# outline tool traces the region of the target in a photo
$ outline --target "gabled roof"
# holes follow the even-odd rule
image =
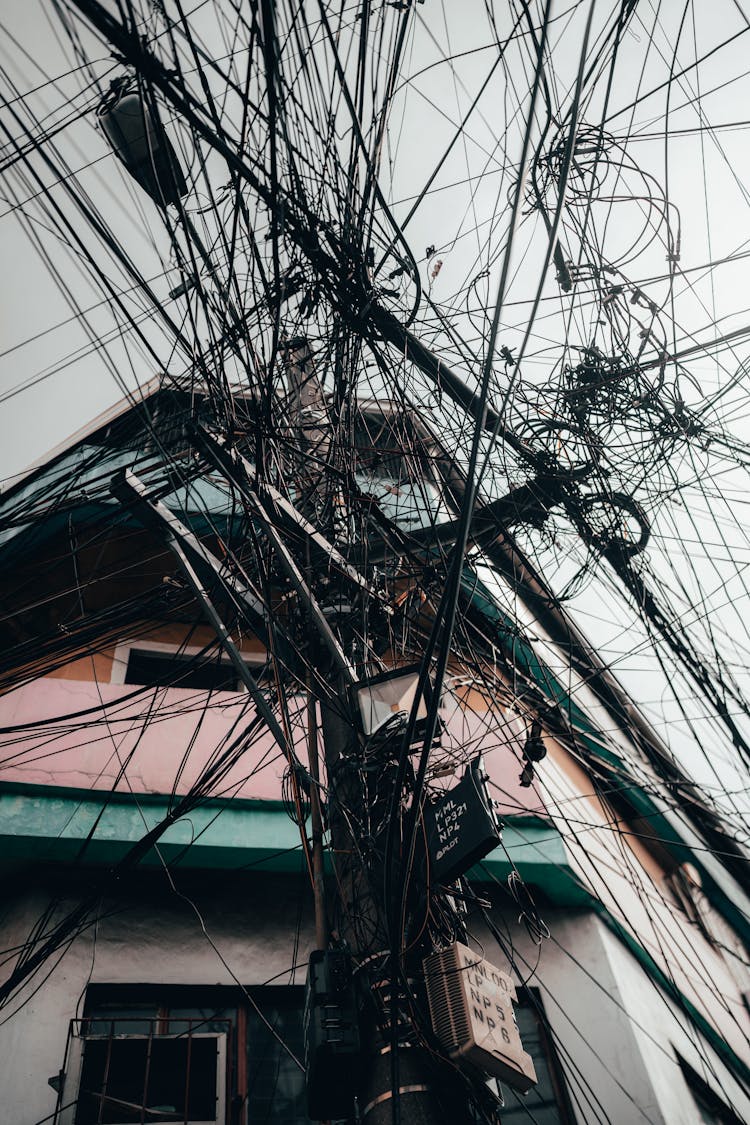
[[[149,401],[162,385],[162,377],[157,375],[137,389],[131,397],[122,398],[65,438],[22,471],[13,475],[8,483],[0,484],[0,510],[7,498],[13,495],[32,478],[45,469],[49,468],[73,448],[80,444],[100,430],[104,429],[133,409]]]
[[[201,398],[200,392],[165,388],[157,378],[142,387],[135,398],[126,398],[92,420],[30,468],[0,495],[0,570],[15,563],[20,551],[36,549],[70,520],[92,522],[122,509],[109,490],[114,473],[126,467],[138,471],[171,507],[184,513],[196,530],[206,529],[201,513],[209,511],[220,520],[228,518],[231,502],[227,490],[194,468],[191,448],[184,435],[184,422],[193,415],[196,398]]]

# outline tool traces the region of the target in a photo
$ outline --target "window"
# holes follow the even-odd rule
[[[532,1121],[539,1125],[574,1125],[575,1120],[551,1032],[543,1011],[538,990],[518,988],[518,1003],[515,1009],[516,1020],[524,1049],[532,1056],[538,1081],[525,1096],[505,1086],[501,1086],[506,1105],[501,1114],[503,1125],[524,1125]]]
[[[674,902],[691,922],[695,923],[710,940],[710,936],[707,932],[704,924],[705,902],[700,874],[691,864],[682,863],[664,876],[664,882]]]
[[[253,989],[178,987],[165,990],[154,986],[94,986],[88,989],[83,1019],[72,1020],[58,1120],[59,1125],[167,1125],[168,1121],[192,1125],[310,1125],[305,1110],[306,1099],[304,1074],[295,1061],[303,1058],[302,1015],[305,991],[300,986]]]
[[[431,526],[451,519],[451,513],[443,498],[444,488],[431,461],[426,442],[418,436],[410,416],[402,413],[385,414],[361,411],[355,422],[355,445],[357,452],[355,481],[365,495],[372,496],[387,517],[407,531]]]
[[[143,642],[139,645],[122,644],[118,646],[115,653],[112,682],[154,687],[169,687],[194,690],[239,692],[244,690],[244,686],[235,668],[228,657],[214,647],[208,651],[194,646],[184,647],[177,651],[174,647],[154,642]],[[267,664],[261,657],[256,664],[248,660],[247,665],[255,678],[261,681]]]
[[[665,876],[665,884],[674,902],[690,921],[696,925],[711,944],[719,951],[739,991],[743,992],[748,988],[750,963],[745,945],[732,926],[712,904],[703,889],[701,874],[692,864],[683,863]]]
[[[253,1007],[248,1010],[246,1044],[247,1074],[247,1120],[250,1125],[309,1125],[306,1113],[306,1091],[303,1073],[275,1036],[279,1037],[299,1061],[304,1060],[303,1026],[304,988],[278,988],[266,990],[261,1009],[267,1025]]]
[[[151,1122],[188,1121],[192,1123],[215,1123],[223,1119],[223,1100],[220,1096],[219,1068],[223,1058],[224,1037],[199,1033],[192,1030],[174,1033],[169,1020],[162,1028],[155,1022],[149,1022],[148,1031],[141,1034],[123,1032],[115,1034],[112,1020],[106,1030],[96,1034],[84,1030],[81,1074],[75,1125],[121,1124],[145,1120]]]
[[[232,664],[217,657],[200,657],[135,648],[130,648],[124,683],[152,686],[167,686],[203,690],[237,691],[240,687],[237,672]]]

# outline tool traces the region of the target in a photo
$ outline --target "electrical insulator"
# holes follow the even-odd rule
[[[142,188],[147,192],[159,207],[177,203],[187,192],[187,184],[176,153],[162,125],[153,115],[144,100],[143,95],[126,80],[119,79],[113,82],[108,94],[97,110],[98,121],[115,154]]]
[[[526,760],[530,762],[539,762],[546,756],[547,750],[542,737],[542,730],[541,723],[537,720],[533,720],[530,731],[525,742],[523,749],[523,755]]]

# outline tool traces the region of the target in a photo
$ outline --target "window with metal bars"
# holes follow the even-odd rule
[[[129,1125],[134,1122],[188,1122],[192,1125],[222,1121],[223,1101],[219,1071],[224,1053],[225,1034],[197,1032],[192,1023],[184,1030],[175,1032],[172,1021],[147,1021],[149,1030],[139,1033],[115,1033],[113,1020],[95,1033],[82,1028],[82,1063],[75,1123],[81,1125]]]
[[[89,988],[83,1018],[72,1021],[57,1120],[60,1125],[165,1125],[169,1122],[198,1125],[310,1125],[305,1110],[304,1074],[298,1063],[303,1057],[302,1014],[304,996],[302,987],[271,987],[250,989],[183,987],[160,990],[153,986],[96,986]]]

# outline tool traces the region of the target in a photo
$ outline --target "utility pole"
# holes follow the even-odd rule
[[[310,520],[270,488],[276,506],[305,538],[308,584],[296,579],[295,587],[305,609],[307,635],[299,639],[327,688],[315,697],[308,673],[308,746],[317,748],[319,707],[327,783],[327,814],[338,921],[329,945],[321,882],[322,847],[315,857],[320,827],[312,794],[314,896],[318,952],[341,950],[352,959],[359,1000],[365,1000],[359,1035],[360,1077],[356,1088],[360,1120],[371,1125],[388,1125],[395,1120],[404,1125],[440,1125],[448,1119],[460,1125],[467,1120],[465,1101],[424,1052],[401,990],[392,990],[393,978],[399,979],[399,966],[392,966],[385,898],[384,831],[393,796],[399,735],[383,740],[372,760],[365,761],[362,733],[354,697],[360,684],[349,652],[352,637],[345,622],[357,613],[343,612],[338,622],[327,623],[338,607],[351,610],[368,598],[373,603],[379,594]],[[256,505],[260,523],[284,559],[286,551],[269,513],[250,489],[251,467],[237,451],[198,426],[195,439],[200,452],[229,479],[242,497]],[[308,347],[299,343],[292,351],[300,361],[300,369],[288,375],[293,387],[304,381],[315,403],[314,417],[309,414],[298,452],[303,452],[306,439],[320,452],[325,443],[325,419],[318,411],[325,403],[314,390],[315,375]],[[312,548],[318,559],[327,558],[339,587],[327,590],[327,604],[322,607],[313,580]],[[356,1059],[334,1058],[333,1063],[340,1079],[341,1067],[355,1068]],[[317,790],[316,753],[310,751],[310,773]],[[307,511],[316,505],[299,480],[298,489],[307,499]],[[326,1116],[341,1118],[345,1113],[332,1112]],[[332,1022],[331,1005],[327,1007],[327,1021]],[[287,558],[287,575],[292,575],[291,561]]]
[[[361,1076],[356,1096],[362,1125],[439,1125],[447,1119],[436,1095],[434,1068],[429,1067],[401,997],[392,987],[397,975],[391,962],[390,944],[383,890],[386,881],[382,859],[383,839],[375,839],[368,829],[392,806],[392,792],[386,783],[381,792],[374,791],[362,766],[362,741],[353,711],[352,684],[332,665],[328,671],[331,699],[320,699],[328,793],[328,814],[340,919],[336,937],[354,958],[358,993],[369,998],[360,1025]],[[332,423],[307,339],[288,340],[284,349],[299,467],[295,482],[309,512],[324,508],[318,491],[324,486]],[[385,761],[376,764],[376,791],[381,777],[395,781],[395,765],[388,761],[388,746],[384,747]],[[333,500],[333,522],[346,527],[347,515]],[[349,632],[348,642],[353,643],[353,632],[343,623],[350,614],[340,613],[339,635]],[[336,613],[337,594],[334,590],[331,611]]]

